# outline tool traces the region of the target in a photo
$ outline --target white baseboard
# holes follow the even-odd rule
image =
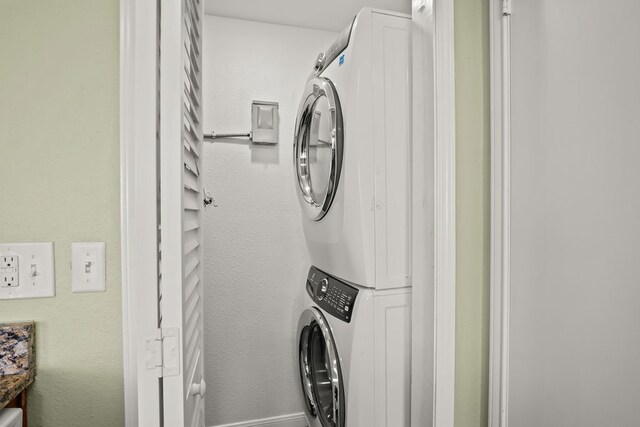
[[[296,413],[294,414],[282,415],[280,416],[251,420],[215,426],[213,427],[308,427],[308,422],[304,413]]]

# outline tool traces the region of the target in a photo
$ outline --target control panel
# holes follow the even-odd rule
[[[317,76],[325,69],[337,58],[339,54],[347,48],[355,18],[350,25],[342,31],[338,37],[330,47],[325,52],[321,52],[318,57],[314,69]]]
[[[358,291],[357,289],[321,271],[314,267],[311,267],[308,274],[306,288],[308,293],[313,300],[324,310],[335,317],[348,323],[350,322]]]

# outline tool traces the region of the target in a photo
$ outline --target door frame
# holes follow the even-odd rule
[[[413,225],[412,257],[413,275],[412,322],[412,367],[411,426],[416,427],[431,426],[454,427],[455,394],[456,282],[456,169],[454,39],[454,0],[412,0],[413,38],[413,92],[414,96],[413,129],[413,195],[412,218]]]
[[[137,366],[144,366],[144,353],[136,351],[148,337],[155,337],[158,329],[158,291],[157,286],[158,272],[156,139],[156,96],[157,6],[156,2],[129,0],[120,0],[120,116],[121,242],[123,364],[125,422],[126,427],[160,425],[160,396],[158,376],[156,370],[139,370]],[[158,393],[138,393],[139,383],[147,389]]]
[[[412,180],[413,190],[412,218],[414,234],[422,239],[413,238],[413,282],[425,285],[413,287],[412,323],[412,426],[454,427],[455,378],[456,206],[456,187],[454,37],[454,0],[411,0],[414,26],[414,58],[422,58],[413,64],[414,103],[413,134],[414,167]],[[121,210],[123,370],[125,415],[125,426],[130,427],[141,425],[159,425],[159,421],[140,419],[141,414],[160,414],[159,400],[150,394],[138,394],[138,381],[144,381],[145,387],[158,388],[158,378],[153,370],[141,371],[136,368],[145,364],[136,348],[148,337],[154,337],[157,330],[157,298],[148,298],[157,294],[157,241],[155,227],[148,227],[156,222],[156,164],[147,160],[156,156],[155,125],[156,104],[155,99],[156,81],[148,76],[155,76],[156,32],[156,2],[137,2],[133,0],[120,0],[120,100]]]
[[[509,334],[510,314],[509,306],[510,294],[510,215],[511,194],[510,190],[511,108],[511,0],[490,0],[490,71],[491,93],[491,231],[490,270],[490,349],[488,426],[493,427],[507,427],[508,423]]]

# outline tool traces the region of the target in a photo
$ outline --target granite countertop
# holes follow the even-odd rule
[[[35,329],[35,325],[32,321],[22,323],[0,324],[0,410],[28,387],[34,380],[36,371],[34,345]]]
[[[4,408],[9,403],[32,383],[35,376],[35,370],[29,373],[6,375],[0,375],[0,409]]]

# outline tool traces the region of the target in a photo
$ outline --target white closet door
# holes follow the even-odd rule
[[[179,356],[174,366],[164,366],[163,389],[164,425],[172,427],[193,426],[204,426],[203,396],[206,389],[203,378],[202,282],[201,247],[201,210],[203,206],[200,175],[202,142],[201,67],[203,0],[164,0],[159,2],[161,20],[160,41],[160,120],[161,180],[160,184],[161,296],[162,329],[178,331],[174,351]],[[165,352],[173,350],[165,343]]]
[[[640,2],[636,0],[513,0],[511,19],[511,124],[510,157],[510,190],[507,203],[510,208],[510,239],[508,233],[510,281],[506,283],[506,334],[501,427],[599,427],[603,426],[636,427],[640,424],[640,159]]]

